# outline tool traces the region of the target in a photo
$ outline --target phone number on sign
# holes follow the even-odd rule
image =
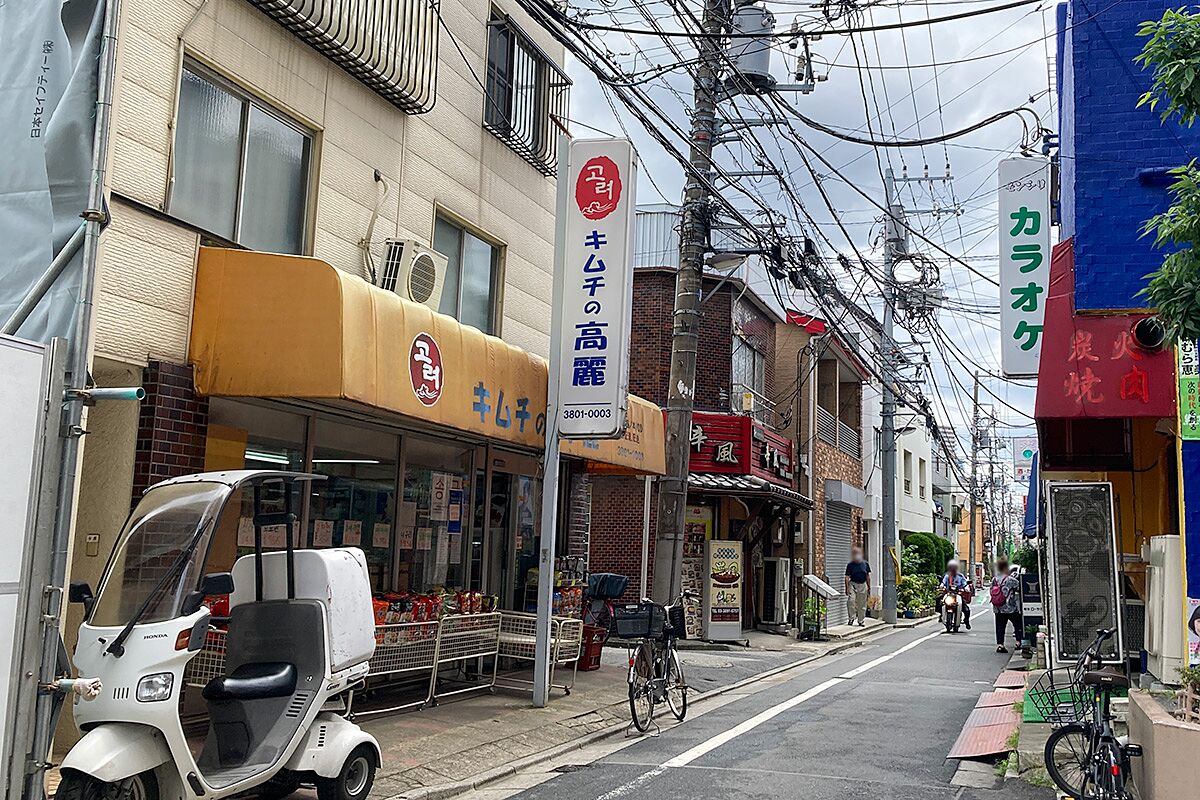
[[[582,419],[611,418],[612,414],[612,408],[569,409],[563,410],[563,419]]]

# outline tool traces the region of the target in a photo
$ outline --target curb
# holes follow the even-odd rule
[[[590,733],[539,752],[531,754],[483,772],[463,781],[418,788],[392,796],[389,800],[443,800],[483,787],[528,768],[613,736],[628,729],[629,723],[622,722],[607,728]],[[728,685],[695,695],[691,702],[702,702],[745,687],[752,684],[862,645],[866,641],[882,634],[899,630],[890,626],[882,626],[870,634],[836,645],[824,653],[812,655],[795,662],[774,667]]]

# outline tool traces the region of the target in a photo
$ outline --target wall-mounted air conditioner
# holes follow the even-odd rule
[[[384,254],[376,273],[376,286],[394,292],[403,298],[438,310],[441,302],[448,262],[446,257],[414,240],[387,239],[384,244]]]

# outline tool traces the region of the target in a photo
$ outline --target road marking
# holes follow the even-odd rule
[[[711,738],[693,747],[600,796],[596,800],[617,800],[671,769],[687,766],[697,759],[785,712],[803,703],[848,680],[888,661],[939,635],[939,631],[920,638],[842,675],[827,680],[770,709],[766,710]]]
[[[881,656],[854,669],[842,674],[838,678],[842,680],[848,680],[858,676],[914,648],[924,642],[941,635],[941,631],[936,631],[899,648],[888,654]]]

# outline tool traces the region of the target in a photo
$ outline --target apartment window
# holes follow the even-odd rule
[[[925,499],[927,492],[927,461],[923,459],[919,459],[918,468],[919,494],[920,499]]]
[[[496,335],[499,277],[500,249],[446,218],[440,216],[435,220],[433,248],[448,258],[448,266],[439,311],[489,334]]]
[[[493,10],[489,24],[484,126],[544,174],[553,176],[557,165],[557,140],[566,114],[570,80],[508,16]]]
[[[903,454],[903,469],[904,491],[907,495],[912,495],[913,475],[913,459],[911,451],[905,450]]]
[[[185,64],[180,89],[178,123],[173,156],[174,171],[169,203],[170,213],[212,234],[256,250],[297,254],[304,251],[311,165],[312,133],[190,62]]]
[[[733,344],[731,381],[733,393],[733,410],[742,411],[742,393],[747,390],[752,391],[760,398],[765,395],[765,374],[766,356],[754,348],[749,341],[740,336],[735,336]]]

